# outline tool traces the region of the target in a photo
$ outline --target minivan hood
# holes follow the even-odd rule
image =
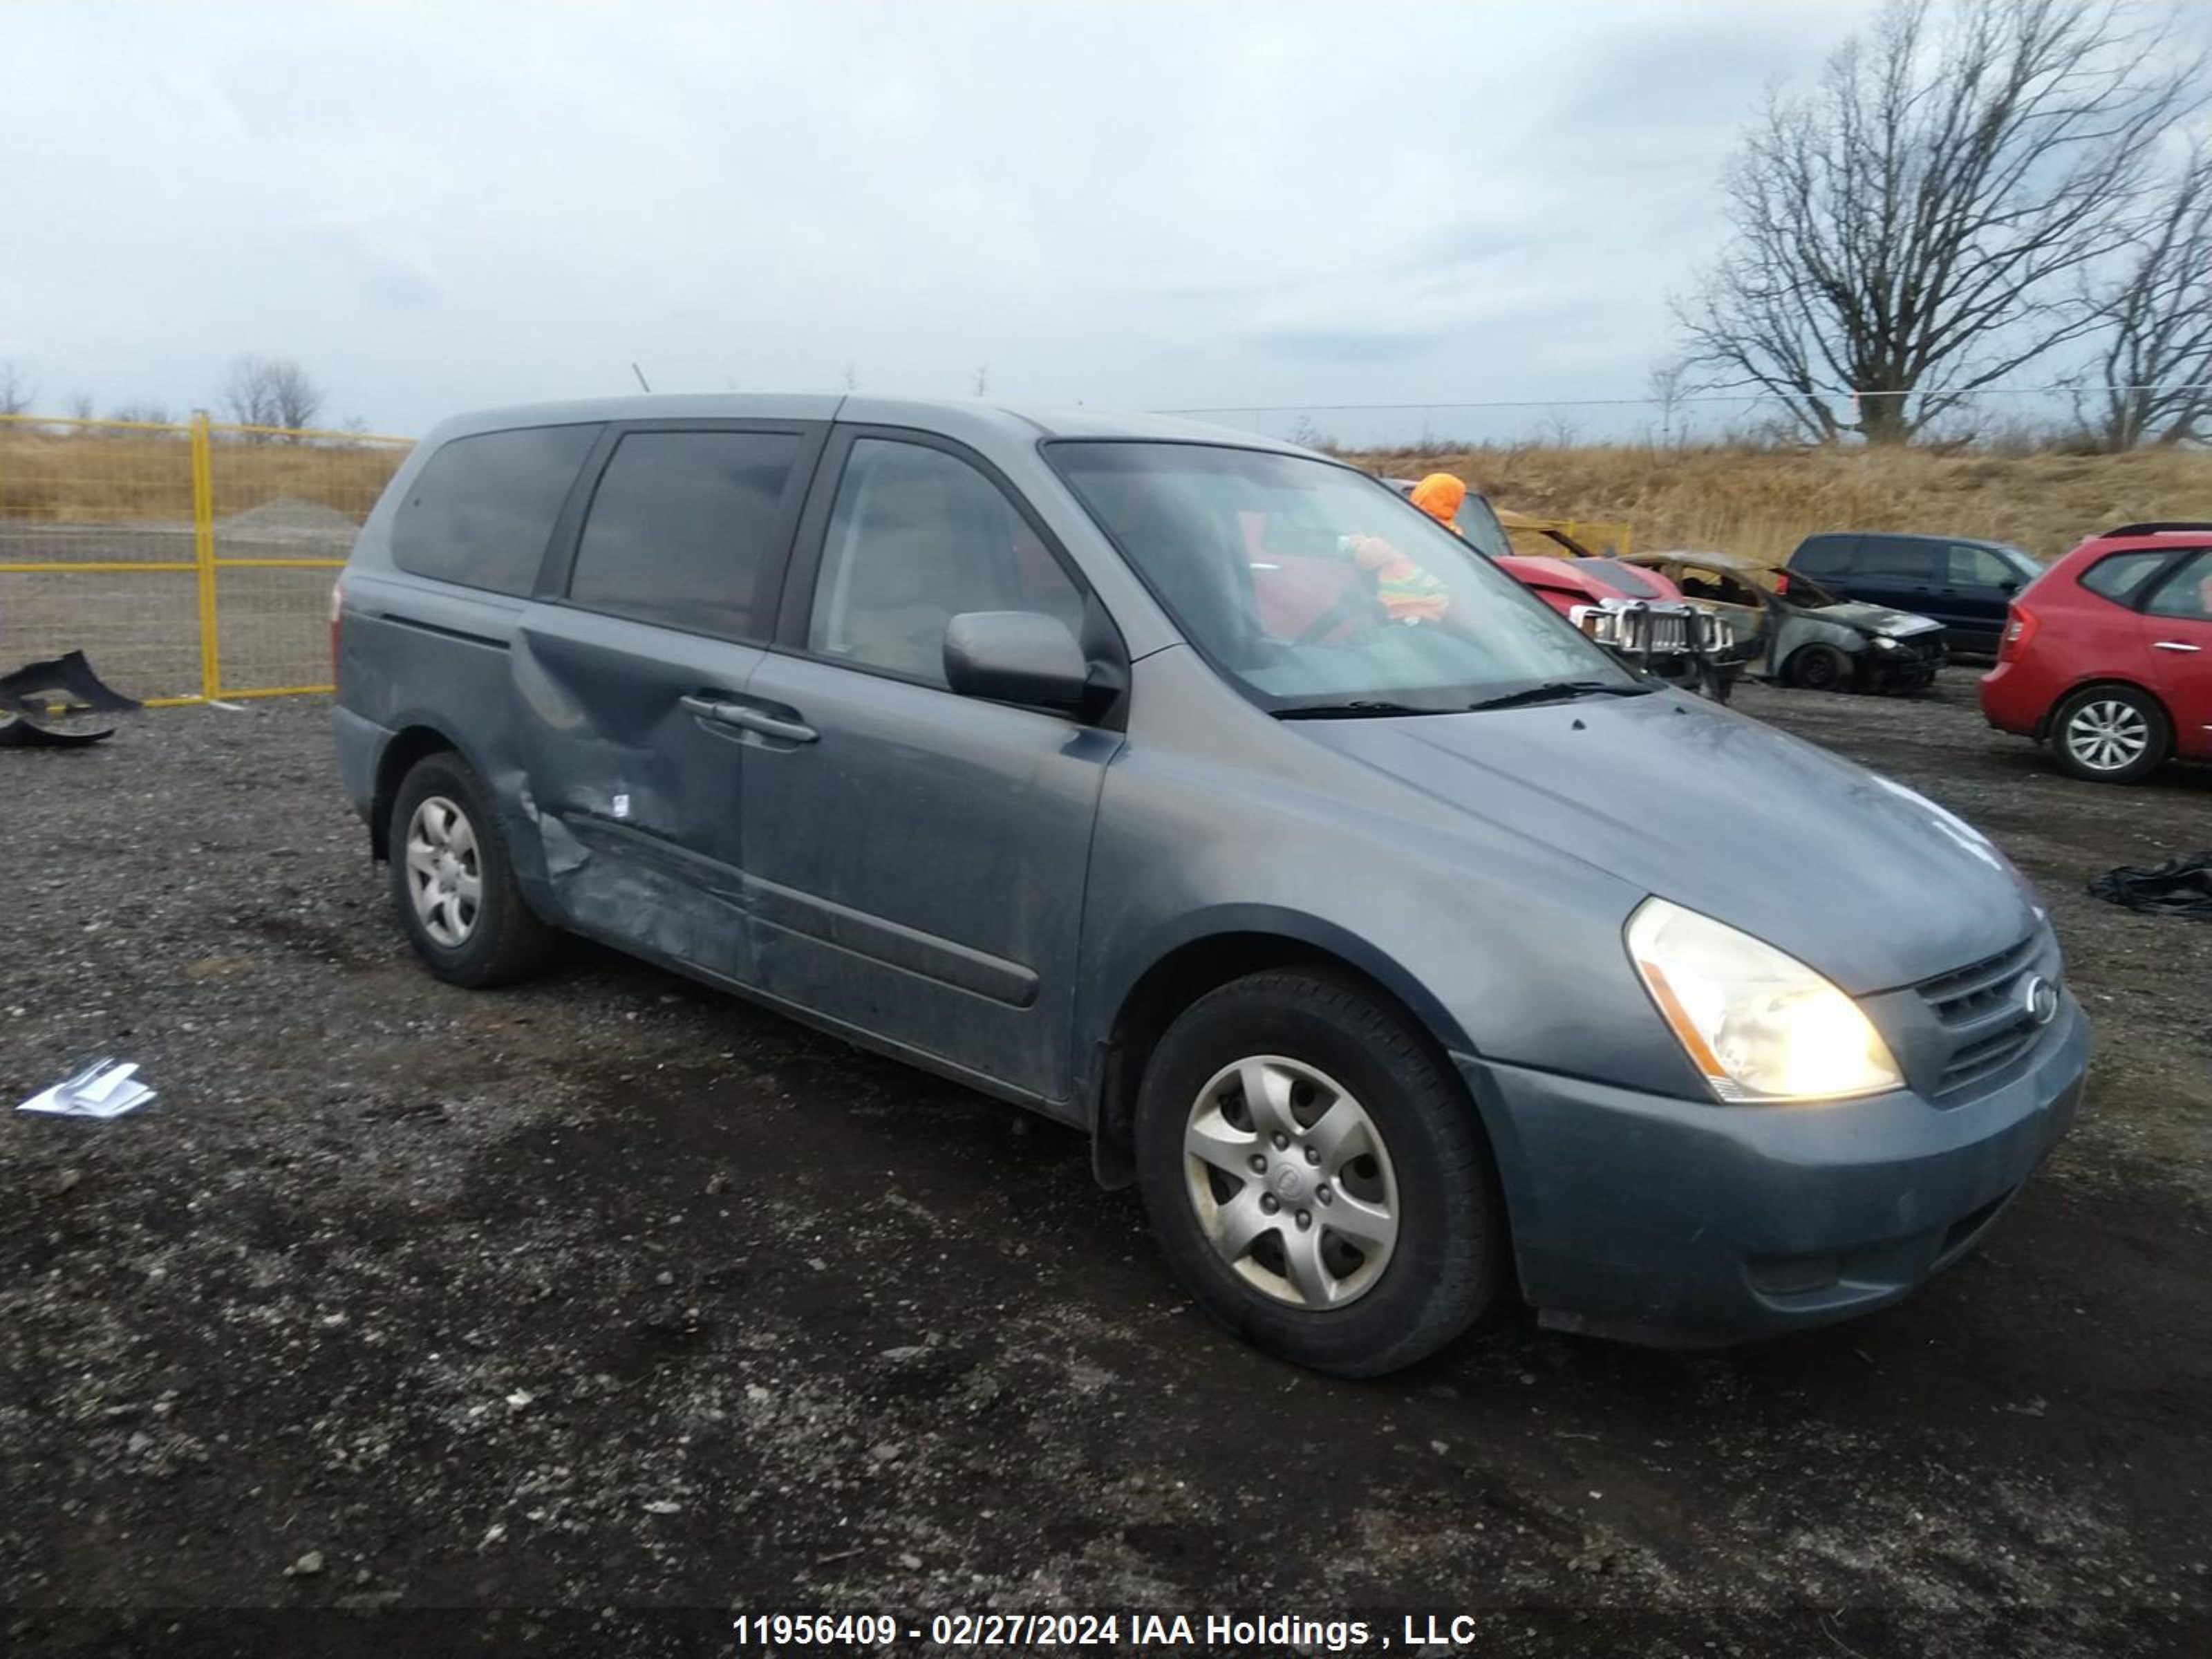
[[[1690,696],[1656,693],[1487,712],[1299,724],[1310,740],[1468,815],[1732,925],[1782,948],[1856,995],[1896,988],[1974,963],[2015,944],[2037,925],[2027,887],[1995,847],[1960,820],[1889,780],[1762,724]]]

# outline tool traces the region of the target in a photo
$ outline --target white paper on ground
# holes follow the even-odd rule
[[[82,1071],[21,1103],[15,1109],[25,1113],[109,1119],[133,1110],[155,1097],[156,1091],[135,1078],[139,1068],[136,1063],[117,1064],[105,1057]]]

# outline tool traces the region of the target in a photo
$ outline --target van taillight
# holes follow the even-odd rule
[[[2037,620],[2032,612],[2016,603],[2008,606],[2008,618],[1999,653],[1999,661],[2013,661],[2023,655],[2038,627]]]
[[[330,615],[330,639],[332,680],[335,688],[339,656],[340,634],[343,610],[343,579],[342,575],[333,585],[331,599]]]

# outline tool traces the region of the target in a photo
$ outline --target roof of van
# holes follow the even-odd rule
[[[1986,538],[1888,531],[1843,530],[1819,532],[1803,538],[1808,541],[1844,537],[1879,537],[1884,539],[1939,544],[1958,544],[1983,547],[2009,551],[2021,551],[2012,544]]]
[[[465,434],[523,427],[616,421],[723,419],[840,421],[915,428],[963,439],[1115,438],[1212,442],[1288,453],[1311,454],[1311,451],[1263,435],[1170,416],[1089,409],[1009,405],[978,399],[909,399],[851,394],[683,393],[620,396],[498,408],[462,414],[440,424],[431,435],[441,440]]]

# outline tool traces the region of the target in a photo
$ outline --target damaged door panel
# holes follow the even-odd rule
[[[557,550],[551,588],[523,615],[513,655],[514,687],[532,817],[557,906],[577,927],[742,982],[755,979],[744,888],[744,795],[750,683],[759,663],[785,546],[821,435],[819,428],[638,422],[615,432],[570,544]]]

